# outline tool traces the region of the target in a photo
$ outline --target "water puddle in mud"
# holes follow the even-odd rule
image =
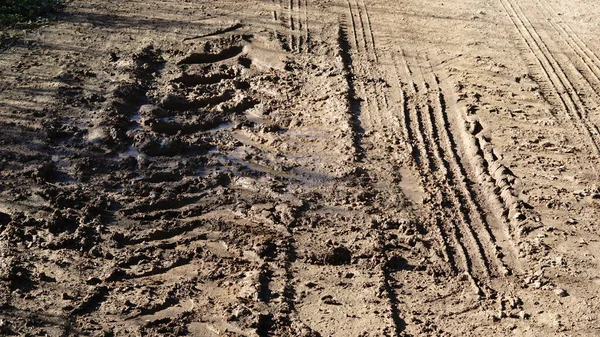
[[[245,116],[247,120],[257,125],[265,124],[266,123],[264,119],[261,117],[262,113],[253,112],[253,111],[257,111],[257,109],[251,109],[246,112]]]
[[[265,173],[280,177],[291,179],[301,179],[302,177],[297,176],[297,175],[282,171],[271,168],[267,166],[247,161],[242,159],[239,154],[230,154],[226,155],[227,160],[234,163],[248,168],[253,171]]]
[[[243,159],[245,153],[239,150],[225,155],[216,148],[218,147],[213,147],[205,154],[208,156],[216,155],[222,157],[218,159],[223,166],[220,168],[213,168],[201,167],[196,170],[197,175],[205,176],[214,172],[219,171],[224,167],[232,168],[232,165],[238,165],[248,170],[255,172],[265,173],[274,176],[302,182],[310,185],[317,184],[334,179],[332,176],[300,168],[293,168],[287,171],[278,170],[265,165],[256,163]]]
[[[216,132],[226,130],[228,130],[234,127],[234,123],[230,122],[224,122],[226,123],[222,123],[215,127],[209,130],[209,132]]]
[[[135,147],[131,146],[129,146],[127,150],[119,154],[119,157],[124,158],[130,157],[137,158],[140,154],[140,153]]]
[[[149,103],[147,102],[143,102],[143,103],[136,107],[135,113],[131,116],[130,121],[131,127],[130,125],[129,130],[139,130],[143,127],[141,127],[140,119],[141,121],[140,112],[140,108],[145,105]]]
[[[135,113],[131,118],[130,121],[132,124],[132,126],[128,129],[131,130],[141,130],[140,117],[139,113]]]
[[[58,152],[58,153],[52,156],[51,159],[56,169],[62,169],[69,168],[71,165],[71,161],[65,157],[69,156],[65,153],[62,153]]]
[[[251,138],[243,133],[243,131],[239,131],[235,132],[232,132],[231,135],[233,138],[247,146],[252,147],[259,149],[265,150],[265,151],[273,153],[277,153],[279,151],[274,147],[270,146],[266,144],[260,143],[251,139]]]
[[[292,140],[298,140],[299,142],[303,142],[303,140],[319,140],[326,141],[331,138],[331,134],[329,130],[325,129],[313,128],[308,127],[304,127],[300,130],[289,130],[286,132]]]
[[[206,131],[211,133],[220,131],[231,130],[235,126],[235,122],[224,122]],[[265,124],[265,120],[257,114],[255,113],[250,112],[245,114],[245,116],[247,120],[254,124],[258,125]]]

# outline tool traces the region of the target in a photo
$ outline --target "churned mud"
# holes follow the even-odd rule
[[[399,1],[362,0],[152,1],[71,1],[57,21],[34,30],[0,55],[0,336],[590,336],[599,335],[600,191],[600,42],[597,4],[590,0]]]

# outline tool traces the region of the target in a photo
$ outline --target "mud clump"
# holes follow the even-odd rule
[[[386,260],[385,267],[388,271],[392,271],[409,270],[413,268],[411,267],[406,259],[399,255],[394,254]]]
[[[343,246],[337,246],[329,249],[325,254],[323,261],[326,265],[343,265],[351,263],[352,255],[351,251],[347,248]]]

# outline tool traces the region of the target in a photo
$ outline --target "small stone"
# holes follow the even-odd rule
[[[119,58],[115,52],[110,52],[109,57],[110,62],[115,62],[119,60]]]
[[[96,285],[102,283],[102,282],[103,281],[96,277],[91,277],[86,280],[86,284],[91,285]]]
[[[308,288],[313,288],[317,286],[319,284],[312,282],[308,282],[304,285]]]
[[[321,299],[324,304],[333,305],[341,305],[341,303],[330,295],[326,295],[321,298]]]
[[[561,297],[565,297],[569,295],[568,294],[567,291],[561,288],[556,288],[555,290],[554,288],[554,292],[557,296]]]
[[[56,282],[56,279],[53,277],[47,275],[43,272],[42,271],[39,275],[39,277],[40,281],[47,282]]]

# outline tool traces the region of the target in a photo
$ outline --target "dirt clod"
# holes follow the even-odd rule
[[[338,265],[349,264],[351,261],[352,255],[351,251],[347,248],[343,246],[338,246],[330,248],[325,254],[324,259],[324,264],[334,265]]]

